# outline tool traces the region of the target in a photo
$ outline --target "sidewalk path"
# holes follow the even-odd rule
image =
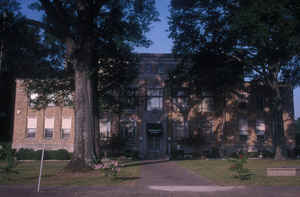
[[[170,186],[168,185],[177,186],[188,186],[203,185],[201,186],[216,185],[211,181],[210,181],[203,177],[201,177],[186,169],[179,166],[173,161],[168,161],[164,162],[156,163],[145,165],[144,164],[141,168],[141,177],[138,181],[137,185],[140,187],[147,187],[151,185],[164,186]]]

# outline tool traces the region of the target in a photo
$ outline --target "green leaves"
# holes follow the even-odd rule
[[[253,174],[252,174],[250,170],[244,166],[247,162],[248,159],[246,155],[240,154],[239,157],[240,158],[232,159],[227,160],[232,163],[232,164],[229,169],[234,172],[234,178],[237,178],[241,180],[247,180],[251,179],[251,176],[255,175]]]

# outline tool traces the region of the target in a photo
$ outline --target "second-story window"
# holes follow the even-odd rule
[[[62,122],[61,137],[64,139],[69,138],[71,134],[71,130],[72,118],[70,117],[66,118],[64,118],[63,117]]]
[[[200,109],[201,107],[200,111],[203,112],[213,112],[214,106],[213,97],[204,97],[202,100],[202,101],[200,105]]]
[[[157,110],[161,111],[163,108],[163,89],[161,88],[148,88],[147,91],[147,95],[146,110],[149,111]]]
[[[144,72],[147,73],[152,73],[152,65],[150,64],[146,64],[144,68],[145,68]]]
[[[244,118],[240,118],[239,121],[239,125],[240,137],[240,141],[242,142],[246,142],[248,138],[248,121],[247,119],[243,117]]]
[[[100,125],[100,136],[106,138],[106,137],[110,137],[111,135],[111,122],[107,119],[102,119],[99,121]]]
[[[34,107],[36,104],[37,99],[38,97],[38,93],[31,93],[29,96],[29,105],[30,107]]]
[[[45,138],[51,138],[53,137],[54,127],[54,118],[45,118],[45,122],[44,135]]]
[[[34,138],[36,136],[37,126],[37,118],[35,117],[28,117],[27,122],[27,128],[26,137],[30,138]]]
[[[122,109],[125,110],[135,110],[138,104],[138,93],[137,88],[128,88],[123,91],[122,91],[120,100],[121,98]]]

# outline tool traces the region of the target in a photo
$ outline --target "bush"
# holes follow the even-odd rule
[[[69,160],[71,157],[71,153],[63,149],[58,149],[60,150],[46,150],[44,153],[44,160]],[[41,160],[42,150],[39,150],[35,151],[32,149],[25,149],[21,148],[17,153],[17,159],[20,160]]]
[[[67,160],[71,159],[71,154],[67,151],[64,149],[60,149],[58,150],[53,150],[45,151],[46,160]]]
[[[171,159],[177,160],[184,159],[184,150],[173,150],[171,154]]]
[[[248,152],[247,154],[248,158],[257,158],[259,154],[257,153],[259,152]]]
[[[237,178],[241,180],[247,180],[251,179],[252,174],[253,175],[249,169],[244,166],[247,162],[248,159],[246,155],[240,154],[239,157],[240,158],[232,159],[227,160],[232,163],[232,164],[229,169],[234,172],[234,178]]]
[[[220,158],[219,149],[215,147],[213,147],[208,151],[207,151],[205,156],[208,158],[212,158],[217,159],[215,158]]]
[[[27,149],[21,148],[17,153],[16,155],[18,160],[40,160],[41,156],[39,152],[37,151],[32,150],[34,149]]]
[[[129,157],[130,157],[134,160],[138,160],[139,158],[139,151],[131,150],[127,150],[124,152],[124,156]]]
[[[295,157],[296,157],[300,156],[300,146],[296,146],[294,149],[294,153]]]
[[[274,152],[268,150],[264,150],[262,153],[263,157],[266,158],[274,158],[275,154]]]
[[[18,173],[15,169],[17,165],[16,159],[15,158],[16,154],[14,149],[12,149],[10,144],[3,144],[1,145],[0,146],[0,155],[2,160],[5,161],[6,165],[2,166],[0,166],[0,173],[4,175],[5,178],[9,178],[7,176],[11,173]]]

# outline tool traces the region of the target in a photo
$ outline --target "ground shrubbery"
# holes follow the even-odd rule
[[[58,149],[60,150],[45,150],[44,156],[44,160],[67,160],[71,159],[71,153],[63,149]],[[36,151],[32,149],[25,149],[21,148],[16,154],[16,156],[18,160],[41,160],[42,150],[38,150]]]
[[[14,149],[11,148],[11,144],[5,144],[1,143],[0,146],[0,160],[4,161],[5,164],[2,166],[0,166],[0,173],[3,177],[8,178],[7,176],[12,173],[19,173],[15,169],[17,165],[17,162],[15,157],[16,153]]]

